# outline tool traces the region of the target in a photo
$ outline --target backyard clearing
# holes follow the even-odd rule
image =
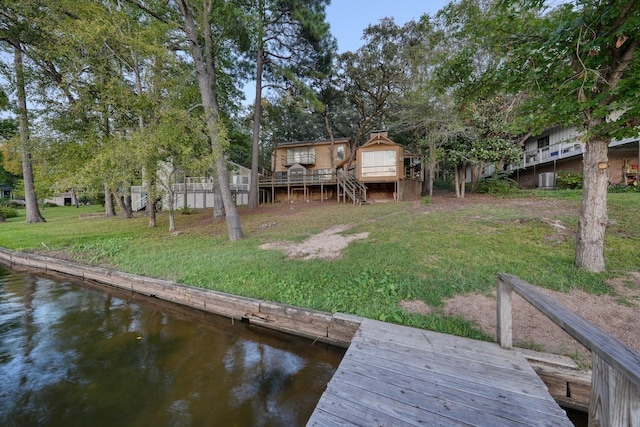
[[[630,272],[627,276],[608,281],[615,291],[615,295],[597,295],[574,289],[566,293],[539,288],[545,293],[558,301],[572,311],[580,315],[630,346],[640,351],[640,332],[636,325],[640,308],[640,272]],[[513,299],[513,336],[515,345],[552,353],[570,355],[584,367],[590,366],[590,353],[571,337],[515,293]],[[279,242],[264,244],[260,248],[282,250],[290,259],[315,259],[332,260],[342,257],[342,252],[352,241],[367,238],[368,233],[346,235],[340,234],[353,227],[349,225],[338,225],[327,229],[299,243],[289,242]],[[528,212],[528,217],[519,221],[537,221],[549,227],[548,244],[554,245],[566,242],[572,235],[572,231],[560,221],[548,218],[573,208],[560,200],[500,199],[501,207],[522,209]],[[445,302],[444,314],[448,316],[458,316],[473,322],[486,334],[495,338],[496,332],[496,300],[495,291],[490,296],[477,293],[457,295]],[[491,199],[487,196],[471,194],[462,200],[440,195],[430,204],[413,203],[412,209],[415,215],[426,215],[435,211],[461,209],[471,204],[484,203]],[[398,305],[408,312],[428,314],[436,310],[420,300],[404,300]]]

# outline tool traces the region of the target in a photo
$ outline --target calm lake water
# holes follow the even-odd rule
[[[11,271],[0,264],[0,426],[300,426],[305,424],[343,356],[343,350],[255,327],[138,295],[75,283],[69,279]]]

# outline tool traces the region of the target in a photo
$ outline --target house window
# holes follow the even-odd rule
[[[362,152],[361,160],[362,164],[362,177],[379,177],[396,176],[397,172],[396,155],[396,151],[392,150],[387,151],[376,151]]]
[[[544,136],[546,137],[539,138],[537,141],[537,148],[540,149],[544,148],[549,146],[549,136]]]
[[[338,145],[336,149],[336,159],[340,161],[344,160],[345,158],[345,146],[343,145]]]

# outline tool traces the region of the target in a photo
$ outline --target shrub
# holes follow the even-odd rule
[[[444,190],[452,191],[455,189],[454,186],[453,182],[441,179],[435,179],[433,185],[433,189]]]
[[[503,195],[516,193],[519,191],[518,186],[516,181],[508,177],[504,174],[498,174],[498,175],[481,180],[476,187],[476,192],[479,193],[499,195]]]
[[[611,193],[621,193],[640,192],[640,188],[636,185],[614,184],[616,185],[610,185],[608,188],[608,192]]]
[[[45,202],[44,205],[44,207],[58,207],[58,204],[51,202]]]
[[[17,217],[18,215],[17,211],[13,208],[8,206],[0,206],[0,217],[2,217],[5,219]]]
[[[562,171],[557,173],[556,180],[556,187],[560,189],[582,189],[583,183],[583,176],[582,172],[576,172]]]
[[[94,204],[94,202],[91,196],[87,195],[81,195],[78,199],[78,203],[81,205],[89,205]]]
[[[190,215],[194,213],[194,210],[189,207],[190,206],[186,206],[184,207],[183,207],[178,210],[181,215]]]
[[[18,208],[22,208],[26,206],[24,201],[18,200],[12,200],[8,202],[6,206],[12,208],[16,209]]]

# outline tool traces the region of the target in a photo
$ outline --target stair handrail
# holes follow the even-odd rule
[[[640,353],[570,310],[532,285],[517,277],[509,274],[499,273],[497,291],[497,342],[504,348],[512,349],[512,310],[511,295],[514,290],[525,300],[560,327],[592,353],[592,384],[589,411],[589,425],[608,426],[637,425],[640,418]]]
[[[341,169],[342,170],[338,170],[338,177],[343,179],[338,179],[338,184],[341,185],[346,195],[348,193],[354,204],[359,203],[366,200],[366,195],[367,187],[358,180],[355,177]]]

